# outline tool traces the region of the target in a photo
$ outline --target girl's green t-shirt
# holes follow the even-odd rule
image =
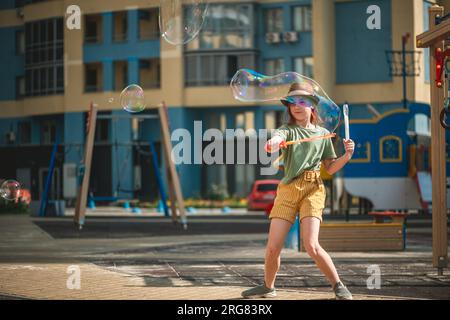
[[[284,166],[284,178],[282,179],[282,183],[287,184],[297,177],[305,171],[315,171],[320,170],[321,162],[323,160],[336,158],[336,154],[330,137],[326,139],[321,139],[289,145],[286,149],[282,149]],[[331,133],[326,129],[319,126],[309,129],[293,124],[295,125],[284,125],[275,130],[275,134],[281,137],[286,141],[291,141],[325,135]]]

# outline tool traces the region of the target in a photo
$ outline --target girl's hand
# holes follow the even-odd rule
[[[269,153],[273,153],[278,151],[281,148],[285,148],[286,146],[286,142],[279,136],[274,136],[272,139],[268,140],[265,146],[265,151]]]
[[[354,152],[355,146],[354,142],[350,138],[349,140],[343,139],[344,146],[345,148],[346,154],[350,160]]]

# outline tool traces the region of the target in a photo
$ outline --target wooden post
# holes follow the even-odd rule
[[[176,194],[175,192],[170,168],[167,165],[166,170],[168,185],[168,190],[169,198],[171,203],[170,208],[171,206],[171,211],[172,221],[175,223],[179,222],[178,221],[177,211],[176,200]]]
[[[449,21],[443,22],[437,26],[435,23],[436,16],[443,16],[444,8],[439,6],[434,6],[429,9],[429,31],[428,31],[417,37],[417,47],[430,47],[430,71],[431,75],[430,79],[431,93],[431,145],[433,146],[431,155],[432,187],[432,232],[433,254],[433,266],[438,268],[438,274],[443,275],[443,268],[447,267],[448,254],[447,231],[446,180],[445,139],[445,130],[440,123],[440,112],[444,106],[444,87],[438,87],[436,84],[436,59],[435,54],[436,50],[444,50],[444,43],[443,39],[447,39],[450,35],[450,26]]]
[[[169,174],[168,180],[170,185],[169,186],[169,195],[171,194],[171,186],[175,193],[176,200],[180,214],[184,230],[187,228],[187,221],[183,197],[180,184],[179,179],[171,154],[172,150],[172,146],[170,138],[170,134],[168,118],[166,112],[166,107],[163,101],[158,108],[159,118],[160,116],[161,131],[162,137],[161,135],[165,159],[166,157]],[[171,199],[172,209],[172,217],[177,213],[174,210],[174,199]]]
[[[84,172],[83,176],[82,183],[79,189],[76,206],[74,220],[75,224],[81,229],[84,224],[86,207],[87,197],[88,192],[92,157],[94,142],[96,124],[97,114],[97,105],[91,103],[90,108],[88,119],[87,130],[87,137],[85,146],[84,161]]]

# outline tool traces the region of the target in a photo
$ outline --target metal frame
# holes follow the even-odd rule
[[[406,77],[415,77],[419,75],[415,73],[407,73],[406,54],[412,54],[413,65],[415,61],[414,58],[414,54],[421,52],[413,51],[406,51],[406,45],[411,34],[407,33],[402,38],[402,51],[386,51],[386,55],[389,63],[390,63],[390,76],[401,76],[402,78],[403,98],[402,103],[403,101],[403,108],[407,110],[407,88]],[[389,60],[389,54],[393,55],[396,53],[401,53],[402,57],[401,59],[402,69],[401,74],[392,73],[392,67],[393,59]],[[420,73],[420,68],[419,72]]]
[[[117,118],[128,119],[136,118],[143,119],[159,119],[161,128],[161,137],[164,153],[167,160],[167,174],[169,195],[171,202],[173,223],[177,222],[177,205],[181,217],[181,221],[184,229],[187,229],[187,221],[183,197],[178,175],[174,163],[170,161],[172,146],[170,138],[169,125],[167,109],[163,101],[158,107],[158,115],[134,115],[130,114],[116,115],[97,115],[97,107],[92,102],[88,119],[87,140],[85,146],[85,154],[84,159],[85,169],[81,186],[78,193],[77,202],[74,219],[75,224],[81,229],[84,224],[90,173],[92,156],[94,144],[95,126],[97,119],[119,119]],[[163,184],[163,180],[160,173],[153,141],[149,141],[153,164],[164,208],[165,216],[169,215],[167,204],[167,199]],[[132,142],[125,145],[134,145]]]

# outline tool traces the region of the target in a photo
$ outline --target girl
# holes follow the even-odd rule
[[[322,162],[328,174],[332,175],[341,169],[352,157],[354,150],[354,141],[344,139],[345,153],[342,157],[337,158],[330,138],[296,144],[286,147],[286,141],[290,141],[328,134],[327,130],[319,126],[319,119],[316,108],[318,100],[312,88],[309,84],[294,83],[290,88],[287,100],[280,100],[288,109],[289,120],[287,125],[283,125],[275,131],[274,137],[267,142],[265,148],[269,152],[275,148],[281,147],[284,157],[284,177],[278,187],[275,201],[269,217],[271,220],[265,258],[265,279],[264,284],[242,292],[243,298],[260,297],[275,297],[276,293],[274,285],[277,272],[280,266],[280,254],[287,234],[296,218],[297,212],[300,214],[301,230],[304,246],[307,252],[331,284],[335,294],[336,299],[352,299],[351,293],[343,284],[329,255],[320,245],[318,241],[319,232],[326,195],[324,184],[320,176],[320,167]]]

